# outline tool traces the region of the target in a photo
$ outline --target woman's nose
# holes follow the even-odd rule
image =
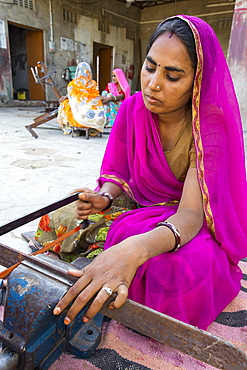
[[[152,90],[159,91],[161,88],[161,80],[159,74],[155,72],[151,77],[149,83],[149,88]]]

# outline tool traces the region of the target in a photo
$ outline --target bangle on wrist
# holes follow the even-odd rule
[[[116,103],[117,100],[117,96],[114,96],[114,100]]]
[[[169,222],[165,221],[163,222],[159,222],[156,226],[156,227],[161,226],[165,226],[169,228],[172,231],[175,238],[175,245],[173,249],[168,252],[172,253],[176,251],[181,247],[180,240],[180,234],[176,227],[172,224]]]
[[[113,197],[109,192],[100,192],[98,193],[102,196],[104,196],[108,198],[110,202],[108,206],[101,211],[105,211],[111,208],[114,198]]]

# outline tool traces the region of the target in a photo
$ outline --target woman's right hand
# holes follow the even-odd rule
[[[103,196],[97,192],[92,190],[88,188],[80,188],[82,189],[77,189],[71,192],[70,194],[77,192],[79,192],[78,198],[79,198],[76,202],[76,215],[78,219],[87,219],[90,214],[93,214],[101,212],[104,209],[110,204],[109,200],[107,197]]]
[[[66,315],[64,322],[65,325],[70,324],[76,316],[92,297],[94,297],[92,304],[88,309],[83,318],[84,323],[93,318],[101,308],[113,291],[117,293],[116,299],[110,305],[111,308],[118,308],[122,306],[127,299],[128,293],[128,289],[138,267],[147,260],[145,250],[142,249],[142,240],[137,236],[133,236],[106,250],[100,254],[88,265],[81,270],[69,270],[68,273],[79,278],[60,301],[52,312],[56,315],[60,314],[71,302],[73,302]],[[110,293],[106,292],[104,289],[110,289]]]
[[[103,104],[107,104],[109,101],[112,101],[112,98],[104,96],[101,96],[101,100]]]

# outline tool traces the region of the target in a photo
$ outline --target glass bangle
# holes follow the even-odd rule
[[[181,247],[180,240],[180,234],[176,227],[171,223],[166,221],[162,221],[164,222],[159,222],[156,226],[156,227],[161,226],[165,226],[169,228],[172,231],[175,238],[175,245],[173,249],[168,252],[172,253],[176,251]]]
[[[110,208],[111,208],[114,198],[113,197],[109,192],[100,192],[98,193],[102,196],[104,196],[108,198],[110,202],[108,206],[101,211],[105,211],[109,209]]]

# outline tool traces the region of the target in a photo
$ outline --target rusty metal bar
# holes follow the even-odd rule
[[[73,194],[59,200],[40,209],[9,222],[1,226],[0,227],[0,236],[14,229],[34,220],[46,214],[66,205],[77,200],[79,192]]]
[[[58,102],[60,101],[61,95],[51,75],[53,72],[49,73],[49,71],[43,61],[39,61],[35,67],[35,72],[33,68],[31,68],[31,72],[32,72],[34,79],[36,83],[40,83],[44,90],[44,85],[46,84],[50,85],[55,96]],[[33,137],[38,138],[38,136],[33,129],[34,128],[48,121],[57,117],[58,113],[58,108],[49,113],[46,113],[34,119],[34,123],[33,123],[24,127],[30,132]],[[40,69],[43,74],[42,78],[39,76],[39,72],[38,68],[41,68]]]
[[[231,343],[221,338],[199,329],[195,327],[158,312],[130,300],[128,300],[121,308],[113,310],[108,309],[106,304],[100,312],[113,319],[161,343],[171,347],[199,360],[219,369],[230,370],[240,370],[247,369],[247,357],[243,351]]]

